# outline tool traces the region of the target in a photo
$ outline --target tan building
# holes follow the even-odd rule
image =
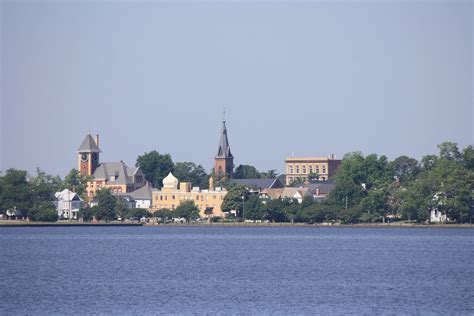
[[[286,185],[289,185],[293,182],[299,180],[307,180],[310,174],[317,175],[319,176],[319,180],[327,180],[334,174],[341,162],[341,160],[336,159],[334,155],[329,156],[331,157],[293,157],[285,159],[286,181]]]
[[[92,200],[97,190],[101,188],[108,188],[115,194],[130,193],[142,187],[146,184],[143,172],[137,167],[129,167],[123,162],[100,162],[99,155],[101,151],[99,148],[99,136],[94,140],[88,133],[77,151],[78,155],[78,169],[82,175],[92,178],[87,184],[86,190],[88,199]]]
[[[163,189],[152,192],[152,211],[163,209],[175,210],[183,201],[193,201],[194,203],[199,209],[201,217],[214,216],[224,217],[224,214],[221,209],[222,203],[227,192],[225,189],[218,188],[214,188],[212,178],[210,178],[209,185],[209,190],[202,190],[198,187],[192,187],[190,182],[181,182],[170,172],[168,176],[163,179]]]

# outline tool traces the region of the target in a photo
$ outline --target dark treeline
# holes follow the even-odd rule
[[[335,188],[324,202],[316,202],[310,197],[306,197],[301,204],[287,199],[266,201],[251,195],[242,187],[233,187],[227,195],[222,208],[226,210],[236,209],[240,217],[253,220],[268,220],[278,222],[313,222],[340,221],[344,223],[373,222],[389,220],[408,220],[423,222],[429,220],[431,210],[437,210],[448,217],[450,221],[459,223],[471,221],[471,205],[474,187],[474,148],[469,146],[460,151],[455,143],[445,142],[438,146],[440,154],[424,156],[420,161],[406,156],[402,156],[390,161],[384,156],[373,154],[364,157],[360,152],[346,154],[334,178],[336,184]]]

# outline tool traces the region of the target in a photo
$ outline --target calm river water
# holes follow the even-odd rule
[[[470,229],[299,228],[225,227],[47,227],[43,228],[0,228],[0,315],[32,314],[37,315],[94,314],[336,314],[474,314],[474,230]]]

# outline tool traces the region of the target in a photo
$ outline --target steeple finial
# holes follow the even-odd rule
[[[227,121],[225,119],[225,105],[223,108],[223,122]]]

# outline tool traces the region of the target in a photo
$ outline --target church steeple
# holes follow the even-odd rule
[[[215,158],[233,158],[232,153],[231,155],[230,147],[227,134],[226,122],[224,118],[222,127],[220,137],[219,145],[217,154]]]
[[[227,132],[225,116],[225,109],[224,112],[222,127],[220,135],[220,139],[217,154],[215,158],[214,172],[218,181],[219,181],[223,178],[227,178],[228,177],[232,178],[233,174],[233,156],[230,149]]]

